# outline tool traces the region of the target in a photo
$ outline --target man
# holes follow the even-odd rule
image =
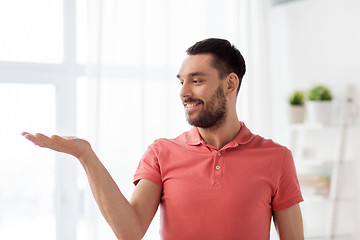
[[[187,121],[195,127],[174,139],[160,139],[151,144],[140,162],[134,177],[135,190],[130,201],[126,200],[109,174],[86,141],[78,138],[54,136],[49,138],[41,134],[22,133],[25,137],[40,146],[67,153],[78,158],[86,171],[92,191],[102,213],[116,235],[120,239],[142,239],[160,203],[161,211],[161,239],[269,239],[270,222],[273,217],[281,239],[303,239],[302,219],[299,204],[303,200],[301,194],[291,154],[288,149],[262,137],[252,134],[238,118],[236,112],[236,100],[242,78],[245,72],[245,63],[239,51],[226,40],[218,39],[207,39],[197,43],[187,50],[188,56],[184,61],[177,76],[182,85],[180,96],[185,108]]]

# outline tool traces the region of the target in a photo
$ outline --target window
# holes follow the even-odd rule
[[[156,0],[152,1],[138,0],[131,1],[115,0],[99,1],[77,0],[39,0],[33,1],[13,0],[0,2],[0,126],[1,144],[7,149],[1,153],[0,163],[5,167],[0,169],[0,239],[50,239],[63,240],[112,239],[113,233],[101,215],[91,194],[85,173],[77,161],[69,157],[39,148],[35,148],[20,136],[21,131],[42,132],[46,134],[75,135],[91,140],[93,146],[126,197],[130,198],[133,188],[132,177],[141,156],[147,147],[154,139],[162,137],[174,137],[188,129],[179,97],[179,87],[176,75],[187,48],[196,41],[209,37],[226,37],[238,27],[232,16],[237,14],[226,14],[220,18],[208,8],[215,8],[219,11],[236,13],[236,0],[216,3],[203,0]],[[158,239],[159,222],[156,218],[144,239]],[[21,225],[26,230],[14,232]]]
[[[0,1],[0,27],[1,31],[0,46],[0,61],[31,62],[54,63],[63,62],[63,0],[39,0],[35,1],[19,0],[12,0],[10,1]]]
[[[8,84],[0,83],[0,143],[1,147],[0,156],[0,200],[0,237],[3,239],[31,239],[48,240],[55,239],[55,222],[54,203],[53,199],[55,192],[54,186],[55,184],[55,154],[49,151],[43,151],[36,149],[22,138],[21,133],[23,130],[34,131],[41,129],[47,134],[55,131],[55,92],[54,86],[50,85],[18,84]]]

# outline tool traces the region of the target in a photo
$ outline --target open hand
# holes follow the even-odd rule
[[[85,140],[75,137],[61,137],[57,135],[52,135],[51,138],[39,133],[31,134],[23,131],[22,135],[26,138],[31,141],[36,145],[42,147],[51,149],[56,151],[65,153],[70,154],[78,158],[83,158],[92,151],[91,148],[90,143]]]

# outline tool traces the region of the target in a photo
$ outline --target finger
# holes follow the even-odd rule
[[[51,139],[45,135],[40,133],[36,133],[35,136],[36,138],[41,139],[45,139],[43,140],[47,139]]]
[[[61,152],[63,150],[61,146],[64,143],[60,142],[65,140],[61,137],[56,135],[54,135],[50,138],[45,135],[40,133],[32,134],[25,132],[24,131],[23,136],[26,138],[31,141],[36,145],[42,147],[51,149],[56,151],[60,151]]]
[[[34,135],[26,132],[23,132],[22,135],[27,139],[33,142],[37,140],[36,139]]]
[[[53,148],[54,147],[53,144],[54,146],[52,139],[45,135],[40,133],[36,133],[35,136],[35,143],[40,146],[43,147],[49,148]]]
[[[63,146],[67,144],[66,140],[68,139],[66,137],[62,137],[57,135],[52,135],[50,138],[54,144],[58,145],[59,146]]]
[[[52,135],[51,138],[54,139],[62,141],[69,140],[74,140],[78,139],[77,137],[73,136],[64,136]]]
[[[49,147],[51,145],[48,137],[44,135],[39,133],[33,134],[28,133],[24,132],[23,135],[26,138],[31,141],[36,145],[40,146],[41,147]]]
[[[36,135],[30,133],[24,132],[23,131],[22,135],[29,140],[35,143],[39,142],[39,140],[43,140],[43,137],[47,137],[44,135],[39,133],[35,134]]]
[[[32,140],[29,138],[32,138],[32,134],[31,134],[27,132],[23,132],[20,134],[29,140]]]
[[[60,136],[56,135],[52,135],[50,138],[54,140],[59,141],[64,140],[64,138]]]

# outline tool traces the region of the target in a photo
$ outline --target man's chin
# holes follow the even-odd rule
[[[187,114],[186,115],[186,119],[189,125],[200,128],[207,129],[208,129],[220,126],[223,122],[225,118],[224,119],[224,115],[221,117],[217,119],[216,118],[208,119],[204,118],[203,120],[201,117],[201,119],[194,117],[192,117]]]
[[[207,129],[205,128],[209,128],[212,127],[208,124],[206,124],[200,121],[192,119],[187,118],[187,120],[188,124],[192,126]]]
[[[196,124],[197,123],[188,119],[190,118],[185,119],[187,120],[188,124],[192,126],[197,127]]]
[[[200,124],[198,120],[193,118],[187,114],[186,115],[186,119],[189,125],[196,127],[199,127]]]

